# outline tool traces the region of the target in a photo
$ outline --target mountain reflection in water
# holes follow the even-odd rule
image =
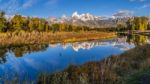
[[[63,70],[69,66],[73,64],[76,65],[80,65],[90,61],[99,61],[112,55],[119,54],[123,53],[125,51],[135,47],[135,46],[144,44],[149,43],[149,37],[145,36],[135,35],[137,36],[128,35],[130,36],[125,36],[112,39],[108,40],[98,41],[88,41],[84,42],[66,43],[52,44],[32,45],[12,46],[0,48],[0,82],[2,83],[5,81],[16,80],[25,81],[23,80],[32,81],[36,81],[38,77],[39,74],[44,73],[54,73]]]

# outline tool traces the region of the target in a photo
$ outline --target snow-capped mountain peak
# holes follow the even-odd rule
[[[72,18],[77,19],[81,18],[80,17],[80,16],[77,11],[72,14]]]
[[[88,13],[84,14],[78,14],[78,12],[74,12],[72,15],[72,18],[78,20],[86,21],[90,20],[94,20],[95,18],[96,17]]]
[[[128,19],[132,17],[127,17],[126,15],[125,18],[123,13],[123,15],[119,14],[120,15],[118,18],[118,14],[116,14],[112,16],[104,16],[106,17],[100,16],[95,16],[89,13],[83,14],[79,14],[78,12],[74,12],[70,17],[68,17],[64,15],[60,18],[53,19],[49,19],[49,20],[51,24],[56,23],[65,23],[74,25],[83,26],[87,26],[91,28],[105,28],[116,27],[118,23],[119,24],[125,24]]]

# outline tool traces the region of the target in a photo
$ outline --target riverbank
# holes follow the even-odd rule
[[[149,82],[148,80],[150,76],[150,71],[149,73],[150,67],[150,54],[149,49],[150,51],[150,46],[148,43],[147,45],[141,46],[139,46],[124,53],[118,56],[112,56],[101,61],[97,62],[90,62],[80,66],[75,66],[73,65],[71,66],[67,69],[61,72],[56,73],[52,75],[41,75],[39,78],[39,84],[44,84],[42,83],[49,84],[88,84],[146,84],[145,81],[145,80]],[[144,71],[149,71],[147,72]]]
[[[132,31],[119,32],[116,33],[120,34],[128,34],[126,35],[131,34],[144,35],[150,35],[150,30],[146,30],[142,31],[138,30],[134,30]]]
[[[4,33],[0,33],[0,45],[13,45],[28,44],[40,44],[55,43],[64,42],[62,43],[71,42],[80,41],[93,40],[106,39],[116,37],[116,34],[112,32],[97,32],[91,31],[93,32],[78,32],[80,33],[74,32],[58,32],[54,33],[50,32],[12,32]]]

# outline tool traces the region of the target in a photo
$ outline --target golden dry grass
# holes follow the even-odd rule
[[[41,44],[50,43],[65,42],[83,41],[88,40],[92,40],[103,39],[115,37],[116,35],[115,33],[99,32],[82,32],[78,33],[72,32],[59,32],[55,33],[49,32],[9,32],[5,33],[0,33],[0,45],[7,45],[22,44]]]

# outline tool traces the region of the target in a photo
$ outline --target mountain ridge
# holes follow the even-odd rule
[[[121,24],[125,25],[126,22],[131,18],[133,18],[133,16],[125,15],[121,15],[121,11],[120,14],[114,14],[113,16],[107,17],[103,16],[105,17],[101,16],[95,16],[89,13],[83,14],[78,14],[78,12],[74,12],[70,17],[65,16],[65,15],[59,18],[49,18],[48,20],[51,24],[58,23],[63,23],[75,25],[80,26],[87,26],[93,28],[106,28],[115,27],[118,25],[116,24]]]

